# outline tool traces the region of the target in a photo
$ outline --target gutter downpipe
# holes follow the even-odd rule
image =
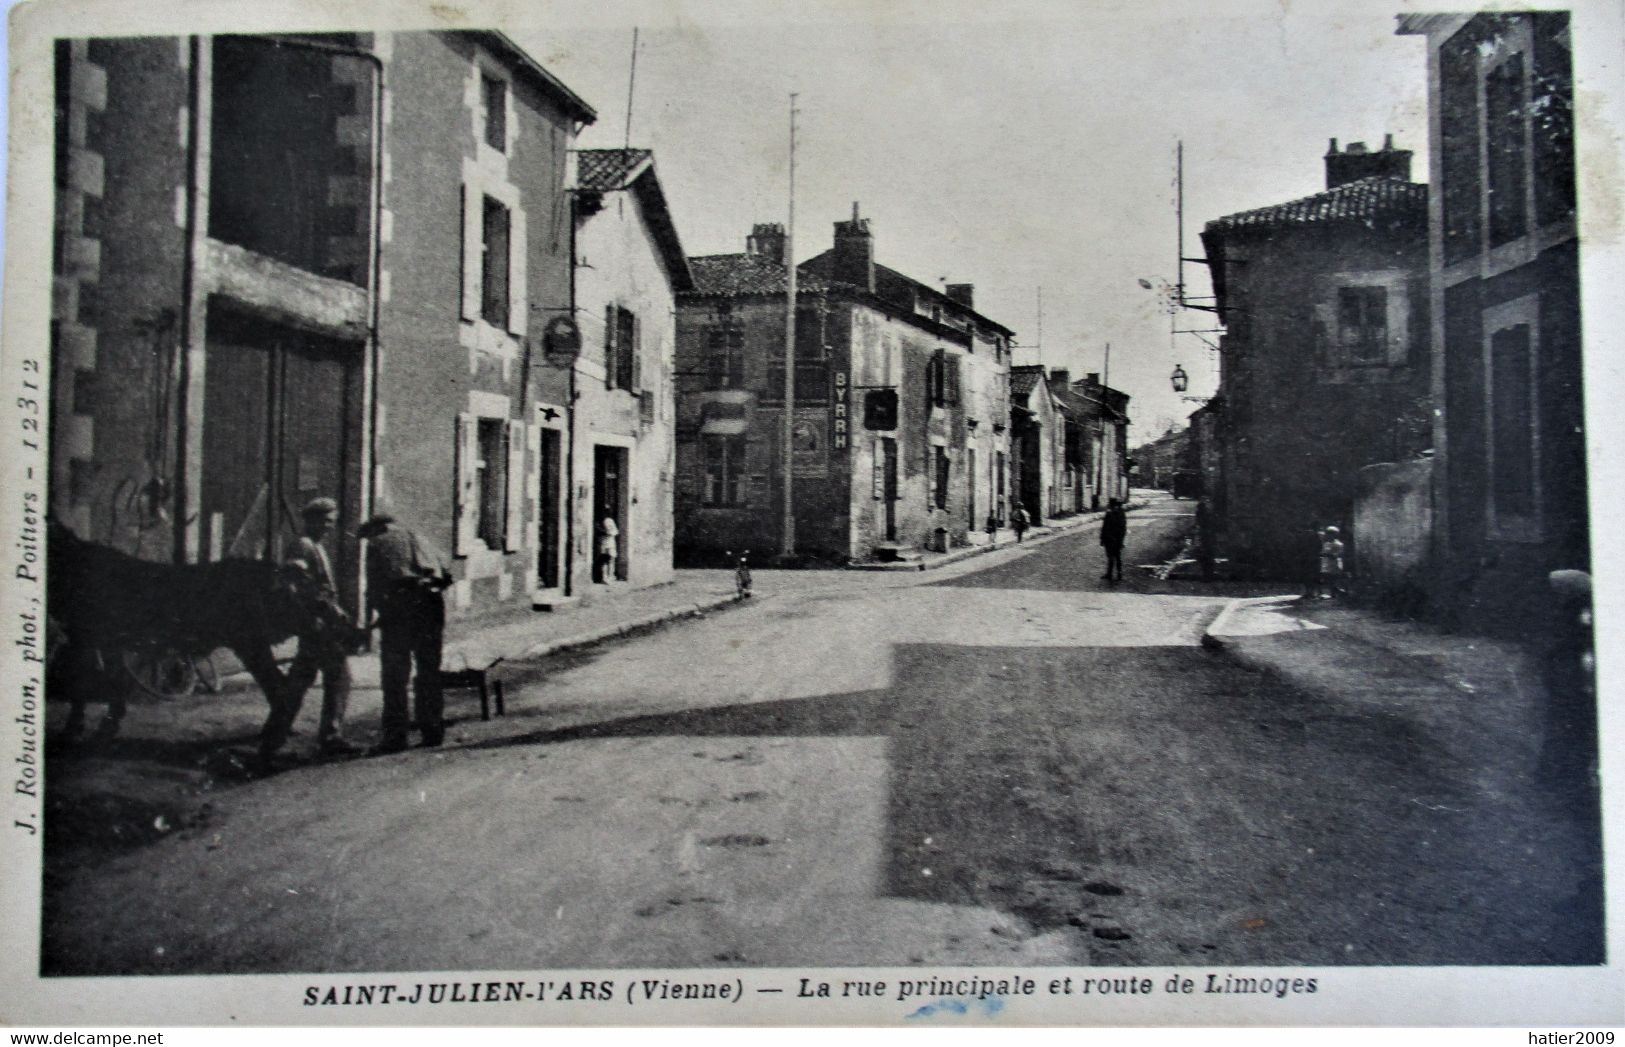
[[[575,472],[577,429],[578,374],[579,350],[570,363],[567,411],[567,443],[564,459],[566,477],[564,562],[561,577],[561,592],[566,597],[574,595],[574,540],[576,511]],[[567,191],[569,266],[568,306],[572,320],[577,314],[577,229],[578,195],[572,191]]]

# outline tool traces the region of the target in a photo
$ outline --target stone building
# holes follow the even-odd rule
[[[449,600],[454,615],[522,605],[546,578],[539,504],[560,470],[545,468],[547,408],[569,412],[573,369],[542,350],[544,329],[573,315],[572,210],[566,184],[569,149],[594,110],[499,32],[448,32],[63,40],[57,50],[57,249],[52,331],[53,397],[51,504],[82,535],[154,559],[185,561],[275,554],[297,526],[298,507],[317,494],[338,499],[341,524],[333,559],[347,602],[363,601],[359,546],[347,536],[365,515],[386,508],[453,556],[455,580]],[[659,558],[636,544],[659,530],[632,520],[630,569]],[[644,336],[656,356],[669,344],[669,325],[652,320]],[[647,196],[627,170],[625,208],[640,213]],[[660,281],[637,276],[654,296],[637,307],[656,313]],[[628,436],[625,404],[617,420],[592,427]],[[588,218],[579,233],[591,243],[604,223]],[[670,255],[651,228],[657,258]]]
[[[1429,333],[1432,394],[1441,409],[1434,426],[1433,516],[1435,604],[1470,625],[1522,631],[1529,608],[1545,606],[1547,571],[1590,567],[1576,198],[1570,20],[1564,11],[1530,13],[1402,15],[1400,32],[1428,38],[1431,178],[1436,190],[1428,224],[1433,257],[1428,293],[1434,320]]]
[[[1193,477],[1198,474],[1196,446],[1192,429],[1172,429],[1171,431],[1132,450],[1133,471],[1137,486],[1174,491],[1176,476],[1183,473]]]
[[[1313,527],[1334,524],[1349,530],[1359,470],[1367,464],[1411,459],[1430,445],[1426,215],[1429,189],[1409,180],[1410,152],[1394,148],[1390,138],[1379,151],[1356,142],[1341,150],[1334,139],[1325,159],[1326,191],[1289,202],[1230,215],[1208,223],[1202,235],[1222,323],[1221,374],[1215,405],[1222,491],[1206,488],[1225,554],[1242,570],[1290,576],[1313,571]]]
[[[1043,364],[1012,366],[1010,376],[1011,455],[1015,466],[1012,497],[1025,508],[1033,524],[1074,511],[1075,505],[1067,478],[1066,431],[1067,418],[1061,402],[1050,388]]]
[[[792,484],[796,555],[840,561],[907,555],[909,550],[984,540],[982,526],[989,511],[1002,519],[1006,512],[1009,330],[975,311],[969,284],[951,284],[942,292],[876,263],[872,229],[855,208],[852,220],[835,223],[833,247],[798,266]],[[680,560],[712,561],[728,550],[750,550],[759,561],[777,556],[783,548],[782,456],[787,270],[783,227],[757,224],[742,253],[691,258],[694,292],[679,296],[676,546]]]
[[[581,328],[582,351],[575,364],[574,414],[568,410],[569,400],[537,404],[537,422],[545,442],[573,450],[562,465],[557,451],[544,453],[540,473],[544,478],[537,602],[548,605],[592,592],[595,585],[640,587],[669,581],[673,577],[672,546],[676,412],[673,370],[676,339],[675,294],[691,287],[691,273],[656,173],[653,153],[640,148],[578,151],[574,195],[576,273],[574,306]],[[614,521],[616,555],[611,563],[596,553],[605,535],[605,520]]]

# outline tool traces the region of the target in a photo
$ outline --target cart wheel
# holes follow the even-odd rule
[[[198,683],[198,671],[190,656],[161,645],[151,645],[122,652],[122,663],[126,673],[140,689],[158,698],[177,698],[192,695]]]

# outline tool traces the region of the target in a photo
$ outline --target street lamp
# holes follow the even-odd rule
[[[1171,376],[1171,382],[1173,390],[1177,393],[1185,393],[1189,386],[1189,379],[1188,375],[1180,365],[1176,364]]]

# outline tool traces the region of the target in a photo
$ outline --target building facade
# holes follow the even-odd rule
[[[1198,474],[1195,442],[1191,428],[1173,430],[1134,449],[1131,453],[1131,472],[1137,486],[1173,491],[1175,487],[1175,478],[1182,473],[1193,476]]]
[[[594,111],[500,33],[463,31],[304,36],[63,40],[57,53],[57,239],[53,329],[52,506],[81,535],[151,559],[187,561],[278,555],[310,497],[333,496],[341,507],[332,559],[347,603],[364,603],[359,545],[347,537],[367,514],[387,509],[453,557],[455,582],[448,596],[453,615],[521,605],[548,580],[548,564],[565,550],[540,510],[568,472],[547,455],[567,457],[547,408],[571,416],[573,371],[541,351],[551,320],[574,315],[573,214],[566,182],[571,145]],[[655,319],[645,331],[659,382],[670,343],[670,266],[657,278],[630,248],[615,260],[638,310]],[[632,517],[627,535],[633,580],[659,580],[658,525]],[[639,409],[624,404],[609,418],[593,403],[586,431],[636,443],[646,438]],[[578,231],[590,244],[617,236],[595,217]],[[651,503],[670,452],[650,451]],[[644,213],[631,172],[628,194],[627,212]]]
[[[536,424],[552,430],[551,439],[570,449],[566,475],[544,484],[542,563],[551,565],[560,545],[565,555],[555,569],[540,571],[536,601],[544,603],[595,593],[597,586],[648,586],[673,578],[672,535],[675,482],[675,294],[691,289],[690,271],[648,149],[579,150],[573,196],[576,269],[574,302],[581,329],[581,352],[575,363],[574,414],[566,401],[538,404]],[[556,455],[548,454],[540,473],[553,477],[561,467]],[[606,539],[616,555],[605,557]]]
[[[976,313],[969,284],[938,291],[876,263],[870,222],[855,215],[835,225],[834,246],[798,267],[795,392],[791,473],[796,553],[843,563],[980,540],[985,516],[1006,513],[1009,330]],[[759,560],[780,554],[784,540],[783,501],[784,359],[788,270],[782,226],[757,225],[742,253],[692,258],[695,291],[679,297],[677,546],[680,559],[702,562],[747,549]]]
[[[1431,178],[1437,188],[1429,213],[1432,393],[1442,409],[1435,426],[1433,526],[1437,609],[1474,626],[1520,630],[1528,608],[1545,606],[1547,571],[1590,568],[1569,15],[1555,12],[1403,16],[1400,33],[1426,35],[1428,48]]]
[[[1010,423],[1012,460],[1015,466],[1012,497],[1023,506],[1033,524],[1071,511],[1066,469],[1066,416],[1061,402],[1051,389],[1043,365],[1023,365],[1010,368]]]
[[[1359,535],[1349,536],[1359,469],[1372,463],[1408,460],[1425,451],[1431,442],[1431,404],[1428,379],[1427,186],[1409,181],[1410,153],[1387,142],[1377,151],[1355,142],[1342,151],[1334,139],[1326,157],[1326,191],[1286,203],[1209,221],[1202,235],[1224,332],[1217,403],[1221,491],[1206,492],[1218,523],[1223,551],[1241,571],[1289,577],[1313,572],[1314,528],[1335,523],[1355,545]]]

